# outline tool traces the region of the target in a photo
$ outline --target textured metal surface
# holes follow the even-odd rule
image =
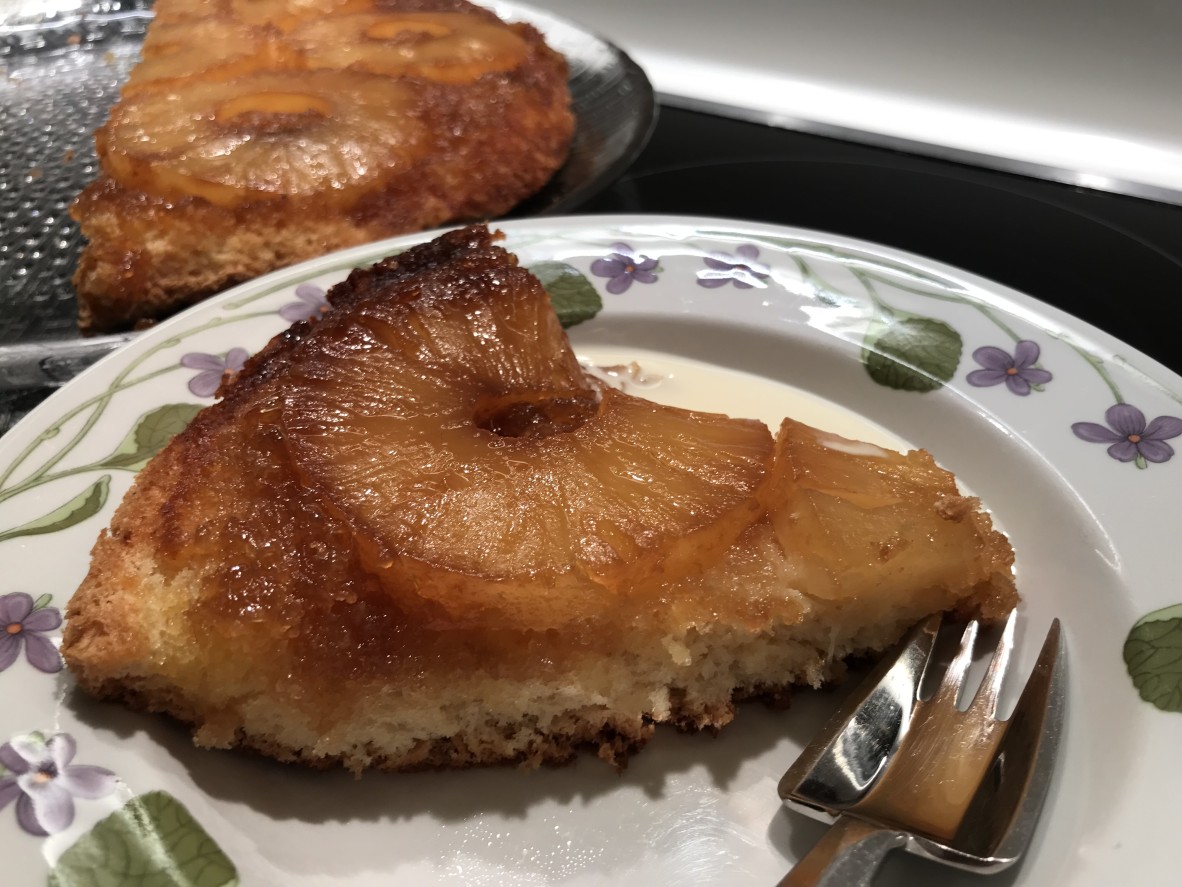
[[[76,338],[76,308],[70,279],[82,243],[78,228],[68,215],[68,206],[84,185],[94,177],[96,165],[92,134],[103,120],[137,54],[146,16],[121,14],[109,29],[83,28],[81,21],[6,24],[0,32],[0,135],[0,337],[0,346],[16,342]]]
[[[39,11],[35,5],[0,2],[0,354],[0,434],[5,431],[61,384],[114,346],[78,342],[76,305],[70,280],[82,243],[77,226],[68,216],[68,205],[94,175],[96,166],[92,133],[103,121],[122,81],[138,57],[140,40],[150,18],[150,0],[105,0],[82,11]],[[59,345],[71,353],[54,353]]]

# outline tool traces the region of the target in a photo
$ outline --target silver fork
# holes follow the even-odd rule
[[[944,863],[984,873],[999,871],[1016,862],[1029,843],[1049,785],[1062,727],[1066,688],[1066,663],[1059,622],[1055,620],[1012,716],[1004,721],[997,717],[997,708],[1013,645],[1015,613],[1011,613],[979,690],[965,711],[958,707],[979,627],[970,622],[939,687],[930,699],[920,699],[920,688],[942,623],[939,616],[931,618],[913,630],[895,657],[883,660],[812,741],[780,781],[779,792],[786,805],[834,825],[780,883],[779,887],[867,887],[886,854],[897,847]]]

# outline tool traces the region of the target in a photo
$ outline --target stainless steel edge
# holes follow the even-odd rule
[[[135,337],[134,332],[85,339],[45,342],[19,343],[0,347],[0,394],[35,389],[58,387],[103,357],[121,347]]]

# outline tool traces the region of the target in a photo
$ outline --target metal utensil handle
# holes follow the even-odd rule
[[[776,887],[868,887],[886,855],[889,851],[906,843],[907,833],[883,828],[849,816],[840,816],[815,846],[793,868]]]
[[[56,388],[68,381],[84,369],[128,342],[134,337],[134,332],[74,340],[21,343],[0,346],[0,394],[39,388]]]

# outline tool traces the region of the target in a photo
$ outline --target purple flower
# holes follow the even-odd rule
[[[743,289],[765,286],[764,282],[770,275],[770,267],[756,261],[760,251],[754,245],[744,244],[736,248],[736,255],[720,252],[714,253],[704,259],[707,268],[698,272],[698,284],[703,287],[714,288],[724,286],[730,281],[735,287]]]
[[[286,304],[280,308],[279,314],[282,318],[293,323],[298,321],[309,320],[317,318],[329,310],[325,291],[320,287],[310,284],[301,284],[295,289],[295,294],[300,301]]]
[[[972,371],[966,376],[969,384],[979,387],[986,387],[1005,383],[1011,393],[1021,396],[1029,395],[1033,386],[1045,385],[1054,377],[1050,372],[1034,366],[1040,356],[1040,346],[1029,339],[1017,342],[1012,356],[1001,348],[988,346],[976,349],[971,356],[985,369]]]
[[[590,267],[591,272],[596,276],[610,279],[606,287],[607,291],[613,294],[621,294],[629,288],[633,281],[644,284],[653,284],[657,281],[656,271],[659,260],[641,255],[626,243],[618,242],[611,245],[613,252],[608,256],[595,260]]]
[[[1139,409],[1127,403],[1117,403],[1105,412],[1105,420],[1111,427],[1089,422],[1079,422],[1072,425],[1073,434],[1085,441],[1110,444],[1107,451],[1112,458],[1122,462],[1136,461],[1139,468],[1147,467],[1145,462],[1164,463],[1174,456],[1174,449],[1164,441],[1182,435],[1182,419],[1171,416],[1159,416],[1147,423],[1144,413]]]
[[[188,382],[189,390],[198,397],[212,397],[216,392],[226,372],[241,370],[249,354],[244,348],[236,347],[227,352],[224,357],[203,353],[186,353],[180,360],[181,366],[201,371]]]
[[[46,836],[67,829],[74,819],[74,798],[97,799],[110,794],[116,787],[116,778],[112,772],[101,767],[71,764],[76,751],[76,744],[70,734],[58,733],[44,739],[39,733],[15,737],[0,747],[0,810],[15,800],[17,822],[24,831],[36,836]]]
[[[63,621],[58,608],[36,605],[32,597],[24,592],[13,592],[0,597],[0,671],[4,671],[16,661],[23,642],[27,661],[42,672],[53,673],[62,670],[62,661],[55,645],[42,634],[57,629]]]

